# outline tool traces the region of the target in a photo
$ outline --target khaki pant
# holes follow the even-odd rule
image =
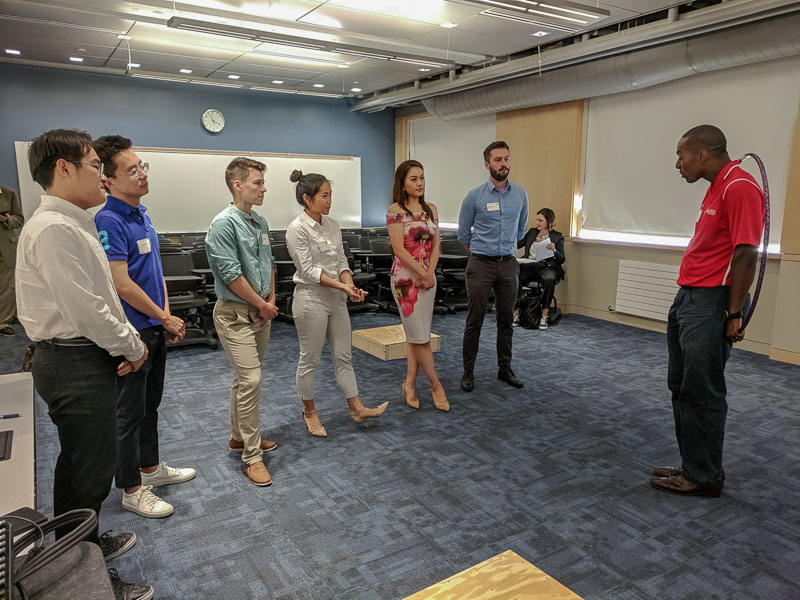
[[[327,338],[333,359],[336,381],[341,392],[347,400],[358,395],[358,389],[352,365],[351,348],[351,328],[345,294],[338,290],[321,286],[306,286],[299,284],[295,287],[292,310],[300,346],[300,356],[296,373],[296,382],[300,400],[314,400],[315,373],[319,362],[324,342]]]
[[[244,442],[243,461],[248,464],[260,461],[262,456],[259,406],[261,393],[261,365],[269,339],[271,322],[261,318],[254,307],[240,302],[217,300],[213,313],[215,326],[220,340],[234,368],[234,376],[230,396],[230,412],[231,438]]]
[[[0,326],[9,324],[16,313],[16,308],[14,282],[14,265],[8,265],[0,256]]]

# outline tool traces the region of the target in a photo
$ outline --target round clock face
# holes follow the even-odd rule
[[[216,109],[207,109],[202,116],[201,123],[206,130],[212,133],[219,133],[225,127],[225,119],[222,113]]]

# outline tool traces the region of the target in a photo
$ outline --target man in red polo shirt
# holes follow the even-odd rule
[[[676,167],[688,184],[704,179],[711,183],[704,198],[694,233],[682,260],[678,280],[679,289],[669,313],[667,336],[669,356],[668,385],[671,392],[677,440],[682,460],[682,467],[656,467],[651,484],[657,489],[675,494],[718,497],[723,487],[722,453],[727,409],[724,369],[733,343],[743,340],[742,318],[749,305],[748,291],[754,279],[764,219],[764,200],[762,191],[754,179],[728,156],[726,138],[719,128],[702,124],[687,131],[678,143]]]

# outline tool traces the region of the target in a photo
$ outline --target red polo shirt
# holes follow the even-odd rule
[[[751,175],[739,167],[739,160],[726,164],[706,193],[695,228],[694,234],[683,257],[677,282],[679,286],[698,287],[730,286],[730,265],[734,249],[740,245],[760,246],[764,216],[764,200],[762,190]]]

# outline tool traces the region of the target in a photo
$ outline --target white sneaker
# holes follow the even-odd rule
[[[123,508],[147,518],[160,518],[169,516],[175,511],[172,505],[153,494],[151,485],[141,485],[137,491],[130,494],[123,491],[123,495],[122,504]]]
[[[153,473],[147,473],[141,472],[141,476],[142,484],[154,487],[180,483],[193,479],[196,475],[196,470],[192,468],[186,468],[182,469],[170,467],[165,462],[161,462]]]
[[[544,330],[548,329],[548,317],[544,316],[542,316],[539,322],[538,327],[539,330]]]

